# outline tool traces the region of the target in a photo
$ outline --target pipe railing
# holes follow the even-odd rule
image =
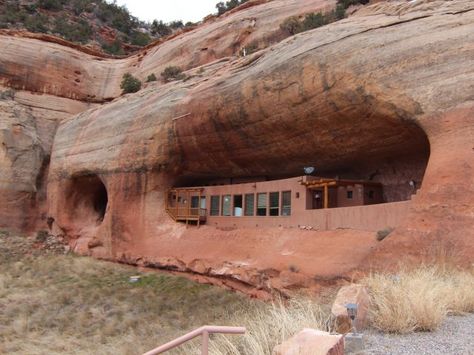
[[[195,338],[202,335],[202,342],[201,355],[208,355],[209,343],[209,335],[217,333],[222,334],[244,334],[247,328],[243,327],[238,327],[216,326],[203,326],[187,334],[173,340],[161,346],[143,354],[144,355],[155,355],[160,354],[181,345],[186,342]]]

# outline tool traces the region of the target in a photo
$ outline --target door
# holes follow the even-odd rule
[[[192,216],[198,215],[199,211],[199,196],[192,196],[191,199],[191,208],[190,212]]]
[[[312,208],[315,209],[322,209],[323,207],[323,191],[321,190],[313,190],[312,193]]]

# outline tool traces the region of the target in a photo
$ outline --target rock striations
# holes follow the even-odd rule
[[[49,227],[68,237],[77,252],[124,262],[210,276],[247,288],[288,290],[346,276],[354,270],[396,263],[403,257],[416,260],[448,253],[465,264],[474,261],[474,48],[468,38],[474,37],[474,5],[470,0],[401,2],[381,2],[360,9],[347,19],[269,45],[278,39],[279,24],[290,15],[331,8],[335,1],[276,0],[240,10],[126,59],[103,59],[60,44],[22,36],[0,35],[0,83],[4,88],[0,101],[0,192],[0,226],[28,231]],[[164,193],[170,186],[208,177],[283,176],[298,175],[305,164],[314,164],[327,174],[342,172],[367,177],[374,176],[386,186],[387,196],[395,201],[409,179],[421,187],[413,197],[408,219],[382,242],[376,242],[373,231],[340,230],[327,232],[274,229],[220,231],[210,226],[188,229],[171,221],[164,211]],[[187,80],[168,83],[149,83],[140,92],[119,97],[119,81],[126,71],[143,79],[171,64],[186,68]],[[235,55],[250,41],[262,41],[264,49],[243,58]],[[292,272],[294,277],[288,277],[288,265],[298,265]]]

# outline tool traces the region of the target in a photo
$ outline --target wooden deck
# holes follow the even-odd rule
[[[202,189],[190,188],[176,188],[168,191],[166,201],[166,211],[170,216],[174,220],[178,222],[185,222],[186,224],[195,223],[199,226],[201,224],[206,222],[206,218],[207,210],[204,208],[192,206],[191,197],[197,198],[197,206],[200,206],[202,197],[201,195]]]

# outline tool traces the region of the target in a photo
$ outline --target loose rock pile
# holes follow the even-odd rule
[[[45,231],[38,231],[36,238],[36,242],[40,244],[37,245],[42,249],[48,252],[55,254],[66,254],[70,252],[70,247],[65,240],[63,236],[60,235],[56,236],[52,235]]]

